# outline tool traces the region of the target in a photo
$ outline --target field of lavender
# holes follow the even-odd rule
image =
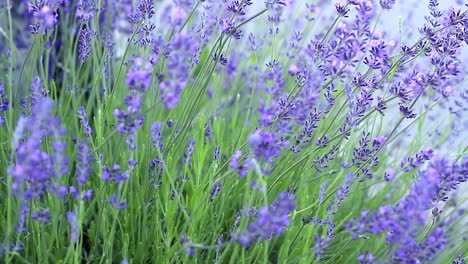
[[[464,264],[468,256],[468,83],[468,4],[463,1],[436,1],[355,0],[0,0],[0,263],[329,263],[437,263]]]

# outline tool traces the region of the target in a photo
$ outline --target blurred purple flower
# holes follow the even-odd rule
[[[271,239],[273,236],[278,235],[283,232],[286,227],[290,224],[289,215],[295,208],[294,200],[294,196],[287,193],[288,192],[282,192],[277,199],[269,206],[262,207],[258,212],[258,216],[256,221],[249,224],[246,230],[236,237],[236,239],[242,246],[247,247],[257,241]]]
[[[70,230],[69,237],[71,243],[75,243],[79,241],[79,235],[80,231],[79,226],[78,219],[75,213],[71,211],[70,211],[66,213],[66,217],[68,222],[70,226]]]

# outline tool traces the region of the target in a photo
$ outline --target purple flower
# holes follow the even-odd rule
[[[241,150],[237,150],[232,156],[229,164],[232,169],[236,170],[241,177],[242,178],[243,178],[247,175],[248,171],[248,170],[243,163],[242,165],[239,160],[242,156],[242,152]]]
[[[204,132],[205,143],[206,145],[206,141],[210,140],[212,137],[212,130],[210,125],[208,124],[210,123],[205,123],[204,127],[205,131]]]
[[[72,186],[70,186],[68,191],[72,198],[78,198],[80,193],[79,194],[79,190],[76,187]]]
[[[270,162],[272,158],[275,158],[279,156],[281,152],[281,147],[285,143],[278,142],[275,138],[274,134],[271,132],[263,132],[258,130],[249,136],[248,141],[250,146],[253,150],[256,158],[265,162]]]
[[[364,253],[360,255],[357,258],[357,259],[360,263],[361,264],[369,264],[373,263],[374,257],[375,256],[371,253]]]
[[[265,102],[262,98],[259,102],[260,105],[258,109],[259,113],[260,113],[260,117],[258,121],[262,126],[266,127],[271,126],[274,122],[274,118],[276,114],[275,107],[275,102],[270,102],[270,107],[267,107]]]
[[[85,62],[88,60],[89,56],[91,53],[91,43],[90,45],[92,35],[94,33],[87,28],[84,28],[80,30],[79,44],[78,49],[79,58],[80,62]]]
[[[324,201],[326,189],[327,187],[327,181],[325,181],[321,183],[320,187],[318,201],[319,199],[319,204],[320,204]]]
[[[139,4],[138,8],[143,19],[150,19],[155,14],[154,9],[154,4],[153,0],[141,0],[140,4]]]
[[[117,118],[118,123],[117,127],[117,131],[122,134],[126,134],[130,135],[135,133],[141,126],[144,120],[144,115],[140,113],[140,109],[142,105],[142,96],[135,93],[131,93],[125,97],[125,103],[127,106],[127,110],[123,111],[117,108],[113,111],[113,115]]]
[[[218,146],[216,146],[214,152],[214,160],[216,161],[220,159],[220,147]]]
[[[6,94],[4,89],[4,85],[0,83],[0,115],[1,115],[8,110],[10,106],[9,101],[7,98],[7,94]],[[5,124],[5,120],[3,116],[0,116],[0,125],[1,125]]]
[[[159,84],[159,88],[161,93],[161,101],[165,104],[166,108],[171,109],[175,107],[179,102],[181,93],[189,83],[190,79],[190,71],[199,62],[200,44],[192,35],[180,33],[182,34],[177,34],[171,42],[167,44],[156,42],[153,51],[157,54],[164,55],[167,60],[167,73],[164,73],[164,79],[163,77]],[[161,46],[165,46],[167,50],[167,54],[163,53]]]
[[[117,194],[112,194],[109,199],[108,202],[116,209],[121,210],[127,208],[127,202],[126,200],[122,200],[118,201],[118,199]]]
[[[271,239],[273,236],[278,235],[283,232],[286,227],[290,224],[289,215],[295,208],[294,200],[294,196],[287,193],[288,192],[282,192],[277,199],[269,206],[262,207],[258,212],[258,216],[256,221],[249,224],[245,231],[236,237],[236,239],[242,246],[247,247],[257,241]]]
[[[330,203],[326,209],[330,214],[335,215],[338,208],[341,207],[342,202],[343,202],[345,197],[349,194],[349,188],[352,181],[356,176],[353,172],[349,172],[345,177],[343,181],[343,184],[339,186],[334,195],[336,196],[330,201]]]
[[[28,10],[30,14],[31,12],[34,18],[35,23],[31,25],[32,31],[33,34],[44,33],[48,29],[53,29],[58,20],[57,21],[58,15],[57,10],[53,9],[53,7],[46,5],[46,1],[35,1],[35,3],[28,2]]]
[[[324,238],[318,235],[315,235],[314,240],[315,241],[314,248],[315,254],[314,252],[315,257],[319,260],[322,260],[326,249],[330,246],[330,239],[326,237]]]
[[[396,169],[390,168],[384,173],[384,177],[386,181],[391,181],[395,179],[396,174],[395,170]]]
[[[212,190],[211,191],[210,203],[213,202],[213,201],[220,192],[222,187],[222,183],[216,183]]]
[[[189,141],[189,145],[187,149],[186,150],[184,157],[184,161],[186,164],[190,164],[192,163],[192,159],[194,151],[194,146],[196,142],[196,141],[192,139],[190,140]]]
[[[349,8],[348,10],[347,6],[340,4],[336,4],[335,6],[336,10],[339,15],[344,17],[348,17],[348,15],[347,15],[349,11]]]
[[[88,189],[88,191],[87,189],[83,195],[82,194],[81,200],[85,201],[88,200],[92,199],[94,191],[92,190],[94,189]]]
[[[466,264],[465,259],[463,257],[463,253],[460,253],[457,257],[457,258],[453,260],[452,264]]]
[[[252,0],[247,0],[245,1],[235,1],[230,5],[227,6],[226,10],[234,14],[234,15],[238,15],[240,16],[245,15],[245,7],[252,5]]]
[[[193,247],[186,245],[190,243],[190,238],[188,236],[184,235],[181,238],[181,242],[185,249],[186,253],[188,256],[192,256],[195,255],[195,248],[193,248]]]
[[[129,179],[130,175],[128,171],[121,171],[121,166],[118,164],[114,164],[110,170],[105,164],[102,168],[103,172],[101,179],[104,181],[108,181],[112,179],[115,183],[122,183]]]
[[[353,152],[352,163],[356,168],[361,168],[364,164],[368,164],[371,167],[376,167],[379,163],[379,158],[374,155],[381,147],[385,141],[385,137],[378,137],[373,140],[372,145],[370,144],[371,142],[370,138],[370,133],[366,132],[362,132],[362,137],[359,142],[359,146],[354,148]]]
[[[50,99],[44,98],[33,107],[31,111],[34,115],[30,117],[21,119],[15,132],[15,138],[21,138],[24,133],[28,135],[16,149],[16,163],[8,169],[13,178],[11,188],[15,196],[28,200],[39,199],[45,195],[48,189],[53,186],[53,181],[67,173],[68,167],[68,159],[66,156],[66,143],[62,141],[52,139],[52,147],[53,151],[49,152],[43,151],[41,147],[43,140],[47,137],[58,137],[63,135],[65,131],[61,126],[61,120],[53,115],[54,102]]]
[[[433,155],[433,151],[431,148],[427,148],[411,156],[404,159],[400,161],[400,167],[406,172],[412,171],[414,169],[420,166],[426,161],[432,159]]]
[[[31,216],[32,219],[40,222],[46,224],[50,223],[51,219],[51,217],[49,211],[50,211],[49,208],[45,208],[47,209],[40,209],[32,213]]]
[[[83,23],[86,23],[90,21],[94,17],[97,10],[93,1],[85,0],[80,0],[76,5],[76,17],[80,19]]]
[[[345,223],[345,227],[351,232],[355,239],[365,232],[375,234],[383,232],[387,233],[387,242],[394,245],[392,253],[394,260],[407,263],[426,262],[431,260],[438,251],[442,250],[447,242],[443,228],[437,227],[428,235],[424,241],[418,243],[417,239],[419,231],[425,231],[420,227],[424,227],[430,214],[429,210],[433,203],[439,196],[439,192],[445,184],[447,175],[439,172],[434,168],[430,168],[420,173],[420,179],[416,181],[408,195],[404,197],[394,206],[380,206],[375,213],[371,213],[367,210],[362,212],[360,219],[356,222],[349,222]],[[439,169],[446,170],[445,166]]]
[[[162,125],[160,122],[156,122],[151,125],[150,130],[153,147],[162,151],[163,147],[162,138],[162,133],[161,128],[162,130]]]
[[[395,4],[396,0],[380,0],[380,4],[383,9],[387,9],[388,10],[392,9],[394,4]]]
[[[137,62],[137,65],[131,68],[127,73],[126,79],[126,83],[129,87],[130,89],[135,90],[142,92],[145,92],[150,85],[151,83],[151,74],[150,70],[147,66],[142,69],[139,66]]]
[[[35,112],[32,112],[33,106],[35,106],[36,105],[46,97],[47,97],[48,93],[44,88],[42,84],[42,80],[37,76],[36,75],[33,79],[30,90],[30,100],[29,105],[32,116]]]
[[[56,194],[57,198],[62,199],[66,198],[68,194],[68,187],[66,186],[59,186],[56,191]]]
[[[468,159],[466,158],[459,164],[448,160],[442,157],[436,157],[430,164],[427,170],[427,174],[433,177],[438,177],[440,180],[438,187],[437,196],[437,200],[444,201],[448,201],[448,194],[452,191],[456,189],[459,185],[468,181]]]
[[[75,243],[79,241],[79,235],[80,231],[79,226],[78,219],[75,213],[71,211],[70,211],[66,213],[66,217],[68,222],[70,226],[70,231],[69,236],[70,242]]]
[[[82,126],[84,134],[88,137],[90,137],[93,131],[89,124],[89,122],[85,108],[83,106],[79,106],[77,112],[78,110],[78,117]]]
[[[78,149],[78,155],[76,169],[77,173],[77,177],[76,181],[81,185],[85,184],[88,180],[89,177],[91,173],[91,168],[90,164],[92,160],[91,154],[91,150],[90,150],[87,142],[83,142],[79,144]]]

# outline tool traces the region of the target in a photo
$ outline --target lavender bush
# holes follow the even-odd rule
[[[414,6],[409,2],[390,0],[309,0],[173,0],[1,0],[0,14],[0,263],[465,263],[468,253],[467,181],[468,177],[468,92],[465,81],[468,76],[468,5],[459,0],[449,5],[432,0]]]

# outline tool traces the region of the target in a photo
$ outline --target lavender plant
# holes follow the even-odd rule
[[[468,91],[466,84],[468,56],[468,5],[462,1],[446,2],[431,0],[418,3],[389,0],[267,0],[263,1],[241,0],[2,0],[0,8],[0,263],[464,263],[468,257],[467,199],[468,163]]]

